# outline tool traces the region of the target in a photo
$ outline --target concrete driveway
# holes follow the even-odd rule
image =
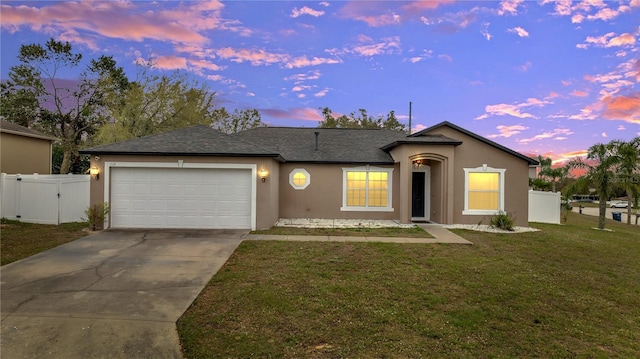
[[[0,271],[2,358],[182,358],[175,323],[232,253],[246,235],[248,231],[172,231],[119,231],[111,230],[89,236],[22,260],[3,266]]]

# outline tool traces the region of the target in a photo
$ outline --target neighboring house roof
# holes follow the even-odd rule
[[[439,128],[446,126],[471,137],[487,144],[505,152],[522,159],[531,165],[539,165],[538,161],[494,142],[484,137],[478,135],[454,124],[447,121],[443,121],[443,122],[427,128],[411,135],[413,137],[430,135],[427,133]]]
[[[80,153],[85,154],[155,155],[237,156],[249,157],[279,157],[278,153],[270,151],[226,134],[206,126],[195,126],[158,134],[124,141],[90,148],[81,150]]]
[[[33,130],[15,123],[4,120],[0,120],[0,132],[16,135],[46,140],[53,141],[58,140],[55,137],[47,135],[35,130]]]

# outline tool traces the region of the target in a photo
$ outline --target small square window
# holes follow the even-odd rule
[[[302,190],[309,186],[310,182],[310,174],[304,169],[297,168],[292,170],[289,176],[289,180],[290,184],[294,189],[298,190]]]

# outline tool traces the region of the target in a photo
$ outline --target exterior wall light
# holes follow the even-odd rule
[[[266,178],[268,177],[268,171],[265,169],[261,169],[258,174],[262,182],[266,182]]]
[[[89,171],[91,176],[95,178],[97,180],[99,180],[100,169],[97,167],[91,167]]]

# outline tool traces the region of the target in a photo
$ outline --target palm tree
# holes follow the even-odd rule
[[[539,178],[548,179],[548,181],[551,185],[552,189],[552,192],[556,192],[556,184],[564,179],[568,176],[568,168],[562,167],[552,168],[552,162],[551,158],[544,158],[539,155],[538,158],[538,162],[540,163],[541,169],[538,174]]]
[[[638,207],[638,198],[640,195],[640,137],[637,137],[628,142],[618,141],[615,143],[616,153],[619,161],[617,168],[618,183],[624,188],[629,198],[629,204],[627,207],[627,224],[631,224],[631,212],[632,206],[637,209]]]
[[[579,158],[569,161],[568,168],[582,168],[587,170],[586,174],[570,185],[565,188],[567,198],[574,193],[581,192],[586,192],[590,186],[594,187],[599,196],[599,210],[598,229],[605,229],[606,207],[606,201],[612,193],[616,183],[616,166],[619,162],[619,158],[617,155],[615,140],[607,144],[597,144],[592,146],[588,149],[587,162]]]

